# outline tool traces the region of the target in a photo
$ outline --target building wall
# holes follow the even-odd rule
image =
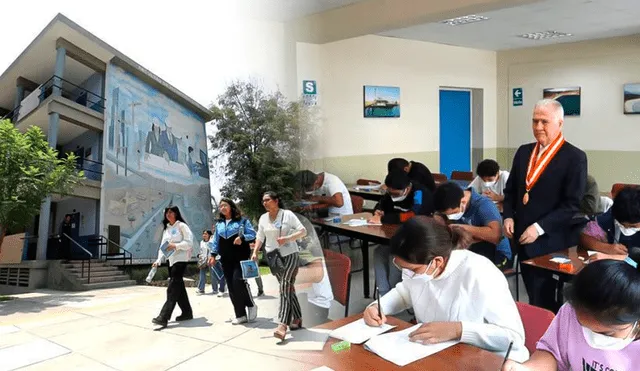
[[[170,205],[178,205],[184,218],[197,237],[202,229],[210,229],[212,224],[209,175],[207,160],[207,149],[204,123],[202,119],[116,65],[109,64],[107,68],[106,87],[107,108],[105,114],[104,155],[104,176],[102,198],[101,230],[106,234],[109,225],[120,225],[122,246],[133,253],[135,259],[150,259],[156,257],[161,237],[164,208]]]
[[[498,52],[498,109],[497,122],[498,157],[503,167],[510,167],[513,155],[519,145],[534,141],[530,123],[533,106],[542,96],[542,89],[547,88],[580,86],[581,90],[581,116],[565,117],[564,130],[566,139],[587,153],[590,173],[595,177],[601,190],[610,190],[613,183],[640,183],[640,171],[637,164],[640,159],[640,115],[623,115],[623,84],[628,83],[640,83],[640,57],[640,35],[634,36],[565,44],[536,48]],[[511,100],[512,88],[523,87],[523,105],[514,107]]]
[[[369,35],[322,45],[298,44],[298,54],[297,65],[299,90],[303,80],[317,80],[320,107],[322,112],[322,157],[313,165],[340,176],[347,184],[360,178],[383,179],[386,172],[386,163],[391,157],[402,156],[408,159],[424,162],[432,171],[439,172],[439,88],[446,87],[483,89],[483,148],[486,153],[495,153],[496,143],[496,53],[492,52],[430,43]],[[400,118],[371,119],[363,117],[363,85],[400,86]]]
[[[79,198],[70,198],[56,203],[56,214],[54,224],[54,234],[58,234],[64,218],[65,214],[72,214],[76,212],[80,213],[79,228],[79,236],[95,235],[98,231],[97,218],[98,214],[97,213],[99,206],[99,200],[95,200]]]

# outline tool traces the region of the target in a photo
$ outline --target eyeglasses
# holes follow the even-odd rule
[[[273,199],[268,198],[270,199],[264,199],[263,198],[262,203],[266,203],[272,200]]]

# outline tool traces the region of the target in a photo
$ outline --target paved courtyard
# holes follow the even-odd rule
[[[291,350],[324,344],[321,334],[296,331],[287,343],[281,344],[272,335],[275,325],[272,320],[277,314],[277,282],[273,276],[264,276],[266,296],[255,299],[259,307],[257,321],[251,324],[235,326],[229,322],[233,312],[228,296],[220,298],[210,294],[196,295],[194,288],[187,288],[194,311],[194,320],[180,323],[170,322],[169,327],[158,332],[150,320],[157,315],[165,297],[165,288],[144,286],[70,293],[46,290],[14,296],[15,300],[0,302],[0,370],[154,370],[187,370],[204,369],[227,370],[237,369],[250,370],[311,370],[320,366],[306,363]],[[254,296],[257,290],[253,280],[251,284]],[[173,318],[181,313],[177,306]]]

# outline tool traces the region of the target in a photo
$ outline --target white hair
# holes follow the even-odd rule
[[[559,120],[563,120],[564,118],[564,110],[561,103],[556,100],[552,99],[542,99],[535,103],[534,110],[537,108],[542,107],[549,107],[553,108],[554,112]]]

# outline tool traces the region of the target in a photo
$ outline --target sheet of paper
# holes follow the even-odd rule
[[[326,366],[322,366],[317,368],[316,368],[310,371],[334,371],[334,370]]]
[[[343,223],[352,227],[364,226],[368,226],[383,225],[379,223],[370,223],[365,219],[352,219],[345,222]]]
[[[571,261],[571,260],[567,258],[556,257],[549,260],[552,262],[553,262],[561,264],[570,263]]]
[[[393,326],[386,324],[380,327],[372,327],[367,325],[364,321],[364,319],[360,319],[334,330],[330,334],[330,336],[339,339],[348,341],[353,344],[361,344],[373,337],[388,331],[397,326]]]
[[[452,341],[435,344],[425,344],[409,341],[409,334],[421,326],[421,323],[402,331],[385,334],[377,336],[369,340],[363,347],[368,350],[389,361],[401,367],[423,358],[427,357],[454,345],[458,343],[457,341]]]
[[[356,186],[355,189],[357,190],[370,191],[374,190],[378,190],[381,188],[381,184],[376,184],[378,185],[364,185]]]
[[[597,251],[589,251],[587,252],[589,257],[597,253]]]

